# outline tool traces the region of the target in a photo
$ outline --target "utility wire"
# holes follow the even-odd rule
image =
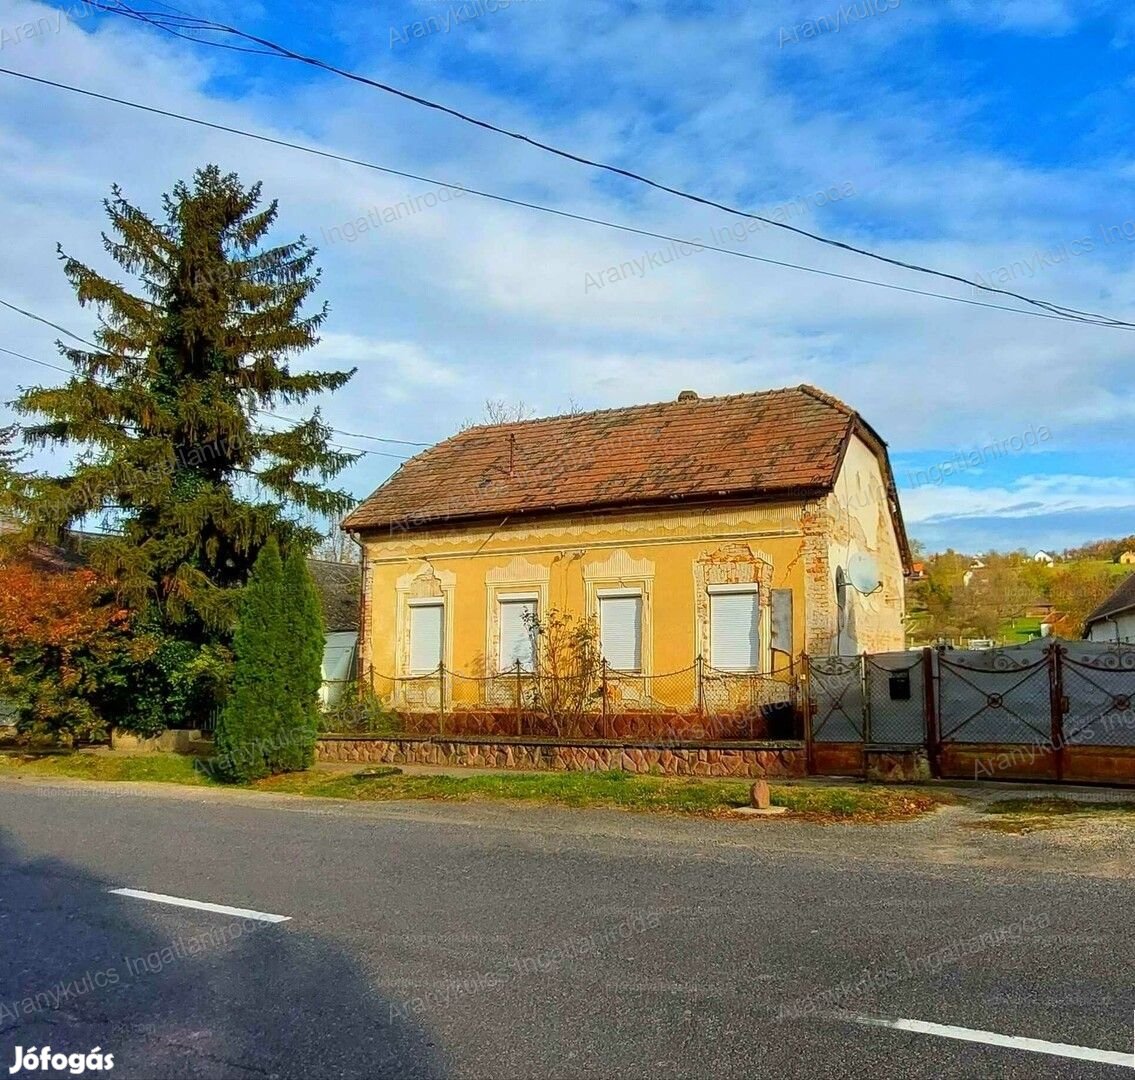
[[[760,263],[908,294],[1033,317],[1127,330],[1135,329],[1135,324],[1112,320],[1100,321],[1071,314],[1057,314],[1045,311],[1031,310],[930,291],[770,258],[668,234],[626,225],[444,181],[230,126],[146,105],[1,67],[0,73],[96,99],[270,144],[404,178],[461,191],[467,194],[572,220],[592,224],[626,233],[694,247]]]
[[[383,443],[405,445],[426,448],[434,445],[430,443],[382,437],[378,437],[360,433],[346,431],[342,429],[332,428],[331,430],[348,437],[365,439]],[[263,413],[266,415],[284,421],[299,424],[305,422],[288,417],[281,416],[271,413]]]
[[[878,261],[897,268],[933,276],[1018,300],[1041,310],[1101,325],[1135,329],[1135,324],[1093,312],[1077,309],[991,286],[954,274],[887,256],[671,186],[626,169],[582,156],[462,112],[454,108],[336,66],[318,58],[298,53],[284,46],[229,25],[202,19],[194,19],[192,27],[230,35],[259,45],[279,56],[316,68],[453,117],[468,124],[508,137],[564,159],[592,168],[605,171],[684,199],[737,216],[759,221],[832,247]],[[163,21],[174,21],[158,12],[141,13],[120,2],[110,5],[91,0],[92,5],[106,12],[161,27]],[[221,47],[222,43],[191,37],[196,43],[208,47]]]
[[[8,302],[0,298],[0,304],[29,318],[47,325],[101,352],[106,352],[93,343],[57,324]],[[58,371],[73,377],[78,373],[65,367],[38,359],[5,347],[0,347],[0,352],[19,358],[31,363]],[[406,456],[382,451],[328,443],[332,448],[359,454],[390,458],[400,461],[409,460]],[[329,426],[331,432],[350,437],[368,438],[377,441],[426,447],[432,444],[410,442],[406,440],[387,439],[348,432]],[[298,426],[307,422],[287,417],[282,417],[265,411],[262,415]]]

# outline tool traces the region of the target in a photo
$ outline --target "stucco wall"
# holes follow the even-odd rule
[[[1088,640],[1106,643],[1113,643],[1118,640],[1124,642],[1135,642],[1135,610],[1117,615],[1114,621],[1110,619],[1096,622],[1089,629]]]
[[[360,671],[398,677],[408,673],[408,600],[432,596],[446,600],[444,662],[447,670],[479,676],[498,670],[498,598],[507,593],[536,595],[542,612],[555,608],[577,615],[596,614],[599,592],[607,588],[633,588],[643,593],[642,673],[655,677],[689,668],[700,654],[709,662],[708,585],[752,582],[760,587],[762,669],[772,667],[770,601],[773,588],[793,591],[792,654],[895,650],[904,646],[902,557],[884,496],[881,465],[857,437],[851,443],[835,494],[816,502],[581,515],[545,522],[503,521],[499,525],[388,532],[363,538],[365,585]],[[856,552],[874,559],[884,586],[878,593],[867,597],[846,589],[847,609],[840,620],[834,575]]]
[[[554,607],[577,615],[595,612],[599,590],[615,587],[639,588],[643,595],[643,669],[646,674],[660,675],[686,668],[708,650],[706,588],[709,584],[753,582],[759,586],[762,608],[763,666],[771,664],[768,604],[774,587],[793,590],[793,654],[804,648],[805,624],[802,505],[786,504],[717,509],[627,513],[566,518],[551,523],[503,523],[499,526],[390,533],[364,538],[366,597],[360,670],[399,676],[407,671],[405,608],[409,597],[436,596],[447,599],[445,662],[448,669],[473,674],[495,669],[497,661],[497,597],[508,592],[538,595],[543,611]]]
[[[834,491],[824,501],[809,507],[808,529],[811,539],[808,578],[809,633],[808,650],[811,655],[846,655],[902,649],[905,645],[904,614],[904,579],[901,550],[887,499],[884,473],[877,457],[858,436],[852,436]],[[880,588],[868,594],[854,586],[855,579],[873,574]],[[847,582],[841,590],[838,584],[842,577]]]

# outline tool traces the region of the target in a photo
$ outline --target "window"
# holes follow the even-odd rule
[[[533,622],[537,614],[537,598],[527,597],[502,597],[499,602],[500,667],[502,671],[515,669],[518,659],[522,670],[531,672],[535,666],[535,633]]]
[[[642,667],[642,594],[624,593],[599,595],[600,642],[602,655],[610,667],[619,671],[639,671]]]
[[[424,674],[436,671],[442,663],[443,644],[444,606],[440,601],[411,602],[409,609],[410,619],[410,674]]]
[[[759,666],[759,611],[757,590],[751,586],[710,586],[710,663],[712,667],[733,671],[756,671]]]

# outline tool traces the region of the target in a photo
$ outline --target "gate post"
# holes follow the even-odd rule
[[[929,646],[922,649],[922,665],[924,689],[924,727],[929,765],[931,777],[937,779],[941,777],[939,730],[936,691],[934,682],[933,651]]]
[[[517,724],[517,737],[523,736],[522,721],[522,672],[521,662],[518,657],[515,664],[515,705]]]
[[[863,714],[862,741],[865,749],[871,742],[871,722],[870,691],[867,670],[867,655],[864,651],[860,656],[860,669],[859,673]]]
[[[1055,640],[1049,647],[1048,652],[1050,681],[1051,741],[1056,777],[1058,782],[1063,780],[1064,768],[1064,706],[1062,648]]]
[[[810,657],[806,654],[802,654],[801,661],[801,682],[800,703],[802,707],[802,711],[805,747],[806,769],[808,775],[815,775],[815,769],[813,735],[813,712],[810,685]]]

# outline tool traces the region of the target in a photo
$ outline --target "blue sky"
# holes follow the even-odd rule
[[[61,277],[54,244],[103,267],[101,200],[116,181],[134,201],[156,211],[161,192],[208,160],[256,180],[281,201],[280,238],[304,232],[318,245],[331,314],[314,366],[359,365],[355,383],[325,406],[336,428],[429,444],[481,414],[484,399],[522,400],[538,414],[666,399],[687,386],[707,395],[813,382],[855,406],[889,443],[910,532],[931,548],[1054,547],[1135,531],[1132,358],[1135,341],[1128,333],[990,311],[705,253],[649,265],[662,243],[464,196],[358,233],[342,226],[429,191],[431,187],[0,78],[0,209],[5,223],[0,296],[82,332],[91,327]],[[188,0],[181,5],[566,148],[750,209],[795,205],[793,223],[865,247],[1067,304],[1135,320],[1135,163],[1132,158],[1135,15],[1125,4],[1082,0],[805,0],[751,4],[526,0],[486,10],[483,3],[253,4]],[[203,48],[79,6],[0,0],[0,65],[388,165],[669,234],[706,238],[737,220],[554,157],[288,61]],[[771,229],[729,241],[737,250],[901,285],[975,295]],[[0,312],[0,346],[55,362],[52,330]],[[342,439],[373,450],[345,478],[360,498],[387,476],[407,448]],[[0,353],[0,400],[52,373]],[[1002,443],[1010,450],[946,472],[941,465]],[[638,258],[645,271],[594,285],[602,272]],[[838,30],[817,31],[818,19],[843,11]]]

